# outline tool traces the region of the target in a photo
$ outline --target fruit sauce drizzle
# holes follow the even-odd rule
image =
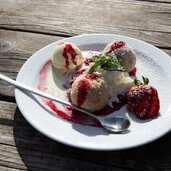
[[[110,48],[106,53],[106,54],[110,54],[111,53],[115,50],[121,48],[125,46],[125,42],[121,41],[120,41],[113,43]]]
[[[60,110],[55,102],[52,101],[44,98],[42,98],[42,101],[57,115],[65,120],[69,121],[83,125],[87,125],[97,127],[101,127],[101,125],[98,121],[93,118],[86,115],[70,107],[63,105],[64,111]],[[126,104],[126,95],[118,95],[119,102],[114,101],[112,104],[112,106],[107,104],[106,105],[104,108],[98,111],[94,112],[93,113],[97,115],[108,115],[118,110],[123,106]],[[47,90],[46,83],[46,76],[49,69],[51,69],[52,65],[52,61],[50,60],[46,62],[42,68],[39,73],[39,78],[38,89],[42,91],[46,91]],[[68,101],[70,101],[71,102],[69,94],[69,90],[76,77],[84,73],[85,69],[80,69],[82,70],[76,70],[76,72],[71,76],[69,80],[66,80],[66,82],[63,86],[63,87],[65,90],[66,97],[68,97]],[[82,99],[78,99],[78,104],[81,105],[84,101],[86,97],[87,92],[89,85],[86,83],[82,83],[87,85],[84,93],[83,92],[84,96],[82,96]],[[130,73],[131,76],[135,76],[136,72],[136,68],[134,68]],[[96,79],[95,74],[93,74],[89,76],[89,79]],[[92,61],[90,59],[88,63],[88,61],[89,60],[85,59],[86,65],[90,65],[88,64]]]
[[[65,67],[68,71],[69,69],[69,59],[68,52],[71,56],[71,60],[73,64],[77,66],[77,64],[76,60],[75,60],[77,55],[78,55],[71,45],[70,44],[66,44],[63,52],[63,56],[65,59]]]

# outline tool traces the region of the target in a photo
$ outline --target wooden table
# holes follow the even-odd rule
[[[93,0],[68,0],[64,1],[60,0],[36,1],[32,0],[28,1],[24,0],[0,0],[0,73],[4,74],[15,79],[20,68],[29,57],[40,48],[55,41],[72,36],[87,33],[103,33],[120,34],[125,35],[143,40],[152,44],[171,55],[171,0],[148,0],[144,1],[140,0]],[[13,91],[13,87],[5,84],[0,80],[0,171],[8,170],[12,171],[21,170],[114,170],[120,171],[129,170],[171,170],[171,132],[156,141],[143,146],[131,149],[120,151],[100,152],[76,149],[54,141],[41,134],[30,125],[23,117],[16,104]]]

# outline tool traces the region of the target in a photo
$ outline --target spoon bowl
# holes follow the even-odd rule
[[[53,96],[44,92],[40,91],[36,89],[23,84],[13,80],[1,74],[0,75],[0,79],[10,84],[15,86],[16,88],[32,93],[40,96],[51,100],[61,104],[66,105],[73,108],[90,116],[96,119],[100,122],[104,129],[105,129],[111,132],[115,133],[119,133],[126,132],[128,129],[130,125],[130,121],[126,118],[110,117],[104,118],[106,117],[100,117],[93,114],[86,110],[79,107],[68,102]]]
[[[128,119],[119,117],[111,117],[109,118],[105,118],[101,119],[100,117],[100,122],[105,129],[112,132],[119,133],[124,133],[128,132],[128,128],[130,125],[130,121]]]

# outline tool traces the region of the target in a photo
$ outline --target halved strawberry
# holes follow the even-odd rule
[[[133,87],[128,91],[127,96],[127,106],[128,110],[133,112],[136,116],[137,118],[142,119],[147,119],[152,118],[158,115],[159,113],[160,106],[160,102],[158,97],[158,93],[156,89],[148,84],[149,82],[149,80],[148,79],[143,77],[144,84],[138,80],[135,80],[135,84],[138,86]]]

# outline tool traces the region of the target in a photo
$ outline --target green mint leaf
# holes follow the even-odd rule
[[[89,69],[88,74],[92,74],[96,69],[97,68],[101,65],[102,61],[99,61],[97,62]]]
[[[99,60],[100,56],[101,55],[95,55],[92,57],[92,61],[95,62],[97,61],[98,58]]]
[[[90,68],[88,73],[90,74],[94,72],[96,69],[96,68],[100,67],[105,70],[112,71],[125,71],[125,68],[123,66],[122,61],[117,59],[116,55],[113,53],[109,55],[105,55],[101,54],[93,56],[92,60],[94,60],[92,61],[96,63]]]

